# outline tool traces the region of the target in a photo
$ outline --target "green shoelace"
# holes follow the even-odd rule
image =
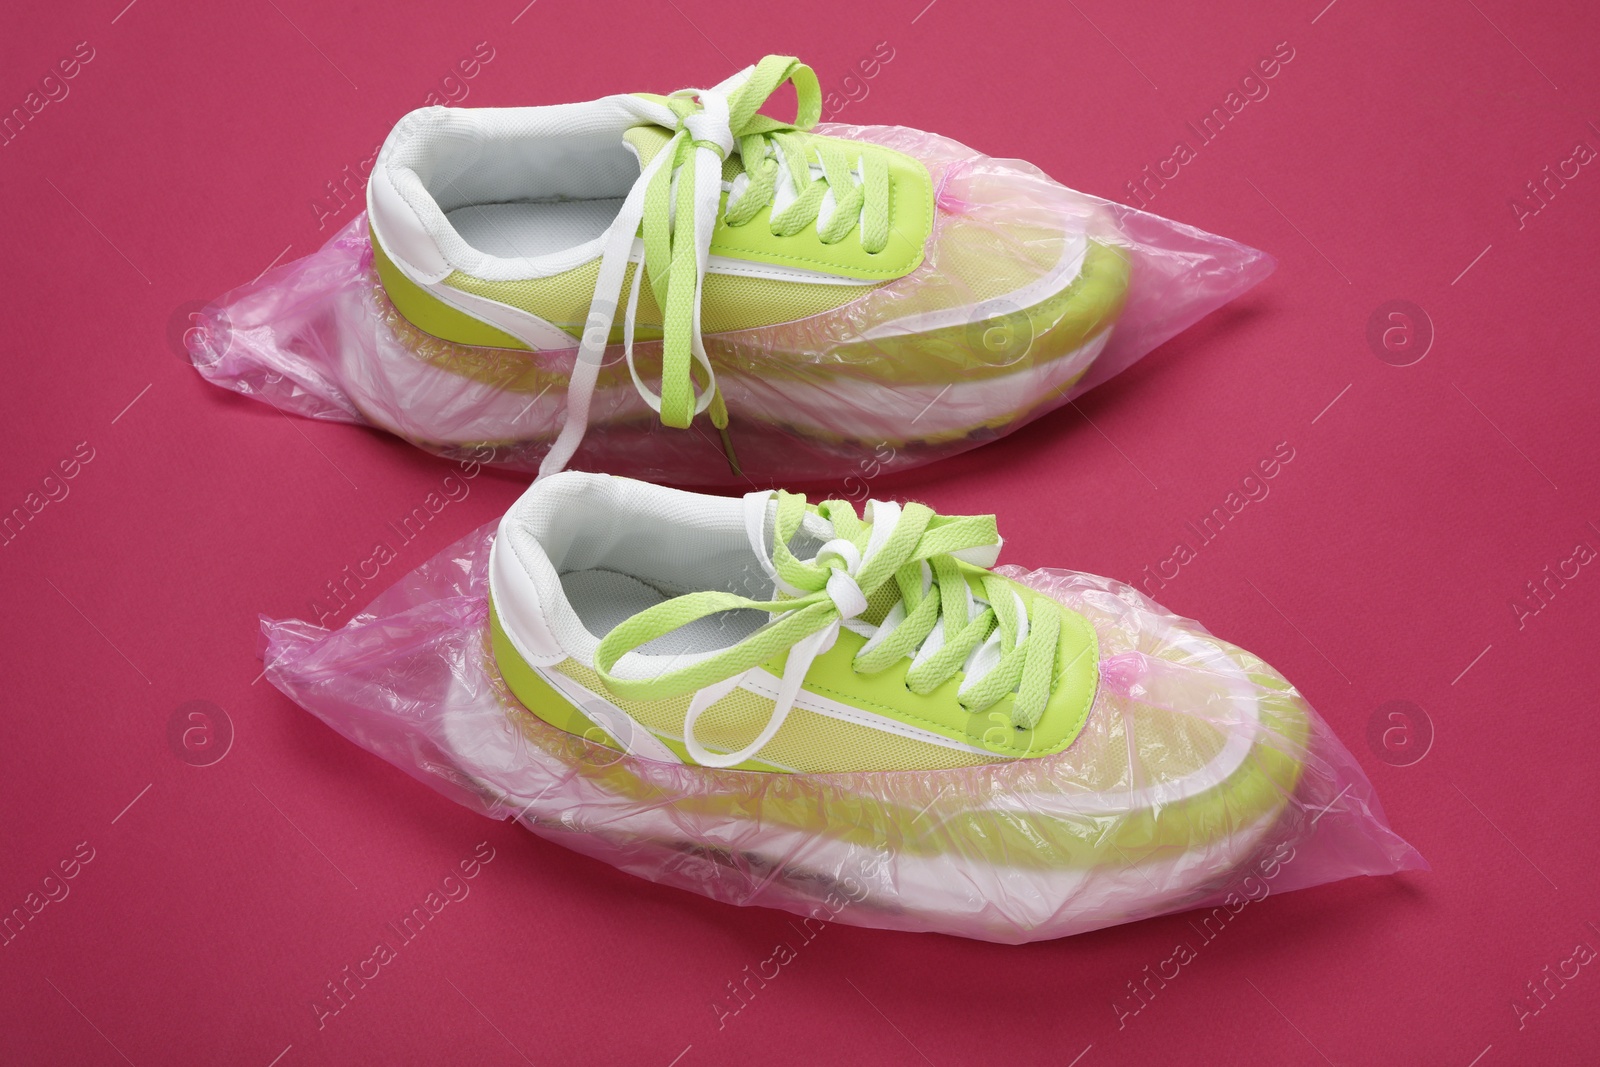
[[[610,231],[569,390],[567,420],[540,469],[541,477],[562,469],[581,443],[604,349],[622,297],[624,273],[635,234],[643,234],[645,270],[635,271],[624,314],[624,352],[636,389],[667,426],[688,429],[696,415],[708,410],[733,470],[739,469],[726,433],[728,414],[700,333],[700,309],[712,235],[719,211],[729,227],[745,226],[777,201],[786,176],[795,198],[768,219],[773,236],[791,236],[817,223],[830,192],[834,208],[818,231],[822,243],[837,243],[860,225],[863,249],[880,252],[889,241],[889,176],[884,162],[868,153],[853,163],[844,147],[807,133],[821,116],[821,92],[814,71],[794,57],[769,56],[710,90],[678,90],[662,104],[636,104],[657,124],[673,131],[672,139],[647,163]],[[657,395],[636,371],[633,354],[633,336],[641,275],[646,275],[663,316],[661,391]],[[780,122],[757,111],[785,83],[793,83],[798,103],[794,122]],[[734,150],[742,157],[746,180],[722,210],[722,164]]]
[[[661,699],[695,692],[685,726],[685,740],[694,759],[708,766],[731,766],[753,756],[777,731],[792,706],[813,660],[832,645],[842,627],[865,611],[873,594],[892,581],[900,597],[879,628],[856,622],[851,629],[872,635],[850,664],[859,674],[877,673],[907,657],[922,656],[906,673],[906,687],[920,695],[929,695],[967,665],[970,656],[997,634],[992,665],[961,686],[957,699],[967,712],[982,712],[1013,692],[1012,725],[1028,730],[1037,724],[1052,693],[1061,625],[1061,609],[1048,597],[1033,597],[1025,608],[1011,583],[991,573],[981,573],[982,602],[973,598],[963,562],[991,561],[1000,541],[993,516],[944,517],[921,504],[868,504],[870,521],[859,518],[849,501],[827,500],[814,513],[832,526],[832,536],[811,560],[798,559],[788,548],[807,514],[805,497],[779,491],[771,552],[780,595],[765,602],[715,590],[691,593],[658,604],[618,624],[599,644],[594,666],[607,687],[624,698]],[[694,739],[694,723],[704,709],[731,689],[741,675],[787,652],[787,660],[773,717],[752,744],[733,754],[710,754]],[[612,672],[627,653],[699,620],[730,610],[763,610],[774,618],[746,638],[696,662],[646,678],[620,676]],[[931,653],[920,655],[937,626],[943,639]]]

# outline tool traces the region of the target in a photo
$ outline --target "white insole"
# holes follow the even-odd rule
[[[628,618],[668,599],[672,596],[627,574],[602,568],[563,573],[560,579],[567,598],[586,630],[597,638],[603,638]],[[700,619],[641,646],[638,651],[647,655],[670,656],[708,652],[731,646],[759,628],[768,618],[765,613],[748,610],[723,612]]]
[[[533,257],[567,250],[600,237],[619,213],[623,200],[615,199],[541,201],[472,205],[458,208],[447,213],[447,218],[466,242],[480,251],[502,258]]]

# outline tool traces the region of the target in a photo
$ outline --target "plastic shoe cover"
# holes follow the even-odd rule
[[[836,308],[775,325],[706,331],[703,341],[727,412],[726,443],[704,418],[684,430],[666,427],[636,385],[618,342],[606,348],[589,405],[588,432],[567,466],[686,486],[736,486],[810,483],[909,468],[976,447],[1065,404],[1267,277],[1274,265],[1267,254],[1202,231],[1064,187],[1024,161],[992,159],[944,137],[905,128],[823,124],[814,133],[882,145],[923,163],[933,181],[933,225],[919,267]],[[389,300],[362,214],[315,252],[228,293],[199,315],[186,337],[192,360],[208,381],[303,415],[379,426],[439,454],[537,471],[568,416],[568,388],[579,347],[533,351],[452,343],[415,327]],[[633,349],[644,378],[659,372],[661,342],[640,340]]]
[[[1292,686],[1265,664],[1119,582],[1069,571],[1001,568],[1001,573],[1047,593],[1092,620],[1099,644],[1101,681],[1083,731],[1072,745],[1054,757],[954,769],[836,774],[781,774],[674,765],[639,758],[547,725],[517,702],[495,668],[489,645],[488,569],[494,524],[457,542],[391,588],[342,628],[331,632],[304,622],[263,620],[267,677],[285,693],[350,739],[473,809],[495,818],[515,818],[539,835],[648,879],[738,905],[760,905],[858,926],[939,932],[1006,943],[1036,941],[1196,907],[1237,911],[1245,901],[1348,877],[1426,868],[1420,854],[1390,830],[1377,798],[1357,763]],[[1201,767],[1184,796],[1149,796],[1149,783],[1169,779],[1173,761]]]

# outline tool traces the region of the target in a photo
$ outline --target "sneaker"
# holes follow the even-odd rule
[[[616,839],[704,851],[707,841],[728,843],[725,862],[790,880],[839,879],[864,854],[892,854],[895,907],[945,915],[1004,914],[1011,925],[1067,933],[1168,910],[1213,887],[1258,851],[1296,788],[1306,753],[1310,709],[1272,668],[1115,582],[1078,575],[1061,578],[1053,596],[991,569],[1001,544],[993,517],[942,517],[921,504],[869,503],[861,517],[848,502],[761,491],[740,499],[696,494],[617,477],[568,472],[537,482],[502,519],[489,562],[491,655],[510,692],[514,730],[592,789],[602,831]],[[477,726],[450,744],[469,776],[490,735]],[[659,765],[686,775],[663,787]]]
[[[368,214],[374,263],[402,342],[377,353],[378,367],[345,368],[358,407],[387,428],[417,436],[420,419],[403,429],[382,414],[395,396],[444,396],[424,431],[436,445],[551,441],[541,473],[562,469],[592,423],[685,426],[705,414],[735,466],[728,413],[828,441],[900,446],[986,435],[1020,419],[1077,383],[1106,344],[1128,292],[1129,262],[1103,235],[1115,229],[1097,200],[1069,196],[1029,167],[988,161],[942,138],[897,128],[834,126],[810,133],[820,113],[820,90],[812,70],[790,57],[769,57],[711,89],[611,96],[587,103],[504,109],[423,108],[404,117],[387,138],[368,183]],[[799,108],[793,124],[757,112],[784,83],[793,83]]]

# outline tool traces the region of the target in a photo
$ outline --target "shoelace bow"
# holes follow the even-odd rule
[[[771,740],[786,719],[814,660],[832,647],[843,625],[870,637],[851,663],[857,673],[878,673],[908,656],[915,657],[905,681],[911,692],[926,696],[971,663],[974,669],[956,697],[968,712],[982,712],[1012,692],[1011,721],[1024,730],[1036,725],[1051,695],[1061,623],[1060,609],[1046,597],[1034,597],[1027,608],[1007,581],[988,573],[980,579],[986,604],[974,599],[959,561],[991,563],[999,542],[994,516],[943,517],[923,505],[870,502],[864,522],[846,500],[825,500],[815,512],[833,526],[833,535],[810,561],[796,558],[788,547],[807,513],[804,496],[779,492],[772,552],[780,596],[765,602],[717,591],[695,592],[660,603],[622,622],[600,642],[595,659],[596,671],[610,690],[625,698],[660,699],[695,692],[686,716],[683,738],[692,758],[705,766],[729,767],[751,758]],[[720,612],[744,609],[770,612],[774,619],[745,639],[694,664],[645,679],[620,677],[611,672],[627,653],[680,628]],[[771,719],[748,746],[728,754],[709,753],[694,735],[701,713],[736,687],[745,673],[787,650],[787,659]],[[888,582],[896,583],[900,598],[878,627],[855,621],[867,608],[871,595]],[[941,640],[931,652],[922,647],[938,628]]]
[[[865,154],[854,164],[842,148],[806,134],[821,115],[821,92],[813,70],[792,57],[769,56],[710,90],[678,90],[662,105],[642,104],[651,121],[674,131],[672,138],[647,164],[626,199],[603,252],[594,295],[569,386],[567,415],[560,434],[541,465],[540,478],[563,469],[582,440],[603,354],[616,316],[635,234],[641,230],[645,249],[643,269],[634,271],[624,316],[624,353],[636,389],[667,426],[687,429],[696,415],[709,411],[733,470],[739,469],[726,433],[728,413],[702,340],[700,309],[712,235],[721,205],[723,161],[737,149],[745,168],[723,216],[728,226],[744,226],[777,200],[784,170],[797,196],[769,219],[774,236],[791,236],[816,223],[831,192],[833,209],[818,231],[823,243],[836,243],[860,225],[862,248],[875,254],[888,244],[888,174],[883,162]],[[663,318],[661,391],[657,395],[639,375],[633,356],[633,336],[641,280],[646,273]],[[759,108],[786,82],[795,85],[798,113],[791,124],[758,113]],[[704,386],[696,393],[695,366]]]

